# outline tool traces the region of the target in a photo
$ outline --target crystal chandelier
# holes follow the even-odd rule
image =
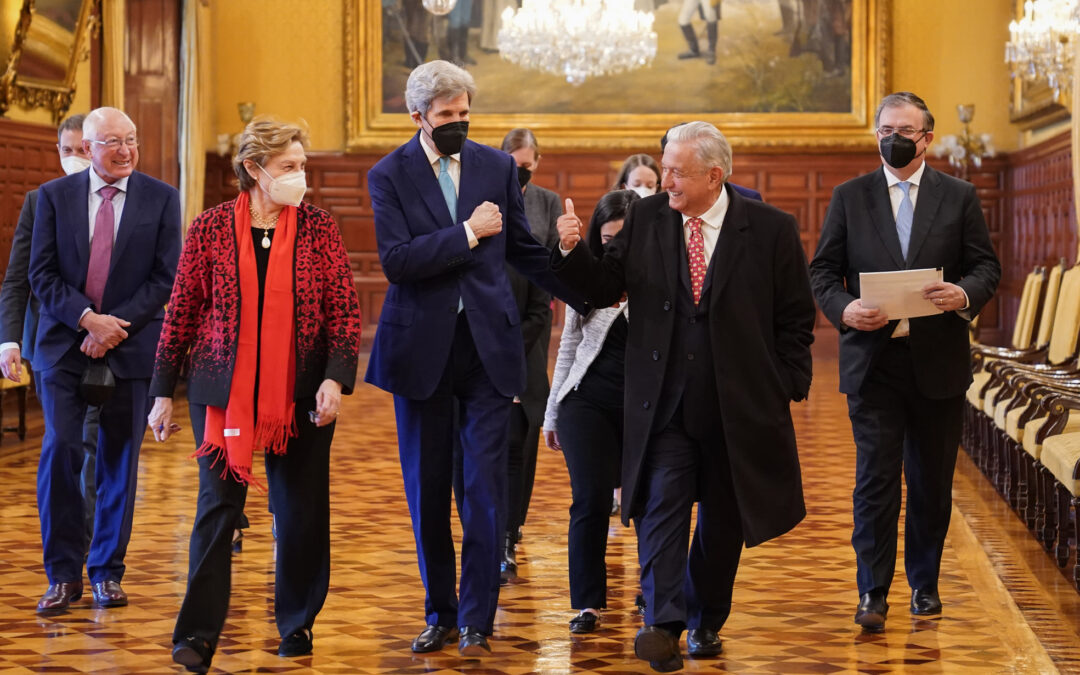
[[[1012,77],[1020,76],[1029,81],[1045,78],[1053,91],[1054,99],[1058,99],[1062,90],[1069,88],[1073,74],[1073,52],[1076,40],[1080,34],[1080,11],[1077,0],[1027,0],[1024,4],[1024,14],[1022,20],[1009,22],[1010,40],[1006,45],[1005,61],[1012,66]]]
[[[655,56],[657,48],[657,35],[652,29],[654,18],[652,13],[633,10],[634,0],[523,0],[521,9],[507,8],[502,15],[502,27],[497,34],[497,46],[502,57],[522,67],[541,70],[563,77],[572,85],[580,85],[589,77],[620,73],[649,65]]]

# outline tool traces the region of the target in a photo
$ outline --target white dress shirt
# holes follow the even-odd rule
[[[448,156],[450,160],[447,167],[447,171],[453,182],[456,194],[460,194],[461,161],[459,152]],[[429,145],[422,131],[420,137],[421,144],[437,179],[440,173],[440,159],[443,155]],[[475,248],[479,242],[467,220],[463,223],[468,240],[470,249]],[[457,214],[451,214],[455,219]]]

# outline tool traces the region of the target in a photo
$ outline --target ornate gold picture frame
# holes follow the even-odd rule
[[[799,111],[813,106],[775,104],[783,97],[765,97],[744,109],[724,111],[723,92],[701,95],[707,88],[700,77],[686,77],[676,104],[665,109],[642,83],[658,77],[680,77],[686,67],[672,55],[682,37],[661,35],[659,52],[648,73],[621,75],[629,85],[616,89],[591,80],[576,88],[553,77],[522,69],[516,87],[500,87],[496,92],[501,103],[495,104],[491,85],[485,101],[483,63],[492,64],[498,55],[478,53],[475,27],[471,43],[480,66],[469,66],[477,77],[479,90],[474,101],[470,138],[495,145],[509,128],[526,126],[544,135],[546,148],[583,149],[628,149],[654,146],[669,126],[693,119],[704,119],[717,125],[739,149],[776,150],[791,148],[832,150],[872,148],[873,110],[885,91],[887,81],[889,0],[786,0],[777,4],[796,8],[798,18],[827,5],[840,7],[848,23],[835,28],[847,33],[841,72],[845,89],[841,105],[824,110]],[[347,148],[352,151],[388,150],[404,142],[416,129],[404,110],[401,98],[407,73],[398,36],[405,28],[396,11],[411,0],[345,0],[345,64]],[[554,112],[551,106],[529,105],[538,100],[598,97],[597,91],[603,91],[603,112]],[[755,0],[725,0],[720,5],[722,16],[737,16],[741,9],[776,12],[775,6]],[[721,44],[715,68],[737,68],[734,60],[724,60],[724,23],[720,20]],[[762,40],[776,41],[777,26],[762,24],[759,29]],[[784,54],[767,65],[782,75],[790,63]],[[513,105],[515,92],[521,92],[522,110],[509,113],[506,101]],[[439,58],[436,34],[426,58]],[[674,3],[659,4],[670,15]],[[744,67],[748,78],[754,74]]]

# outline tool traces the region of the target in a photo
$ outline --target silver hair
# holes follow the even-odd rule
[[[89,140],[103,140],[97,138],[97,133],[99,125],[111,114],[118,114],[124,118],[134,128],[136,126],[129,116],[121,110],[111,107],[101,107],[93,110],[85,116],[82,126],[83,136]]]
[[[418,65],[410,74],[406,85],[405,99],[409,113],[416,112],[424,116],[435,98],[454,98],[466,92],[470,102],[477,91],[474,79],[469,72],[447,61],[437,60]]]
[[[667,137],[668,143],[679,142],[693,143],[697,156],[706,169],[717,166],[723,170],[723,181],[727,182],[732,170],[732,150],[724,135],[712,124],[702,121],[695,121],[674,127],[668,131]]]

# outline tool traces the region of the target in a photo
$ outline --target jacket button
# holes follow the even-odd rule
[[[664,312],[665,311],[670,311],[671,307],[671,305],[670,301],[665,301],[663,305]]]
[[[658,361],[660,357],[660,353],[657,351],[655,349],[652,353],[652,357],[654,361]]]
[[[648,401],[644,401],[643,404],[643,408],[647,410],[650,406],[650,402]]]
[[[694,353],[688,353],[687,355],[687,359],[691,361],[692,361],[696,358],[695,357]]]

